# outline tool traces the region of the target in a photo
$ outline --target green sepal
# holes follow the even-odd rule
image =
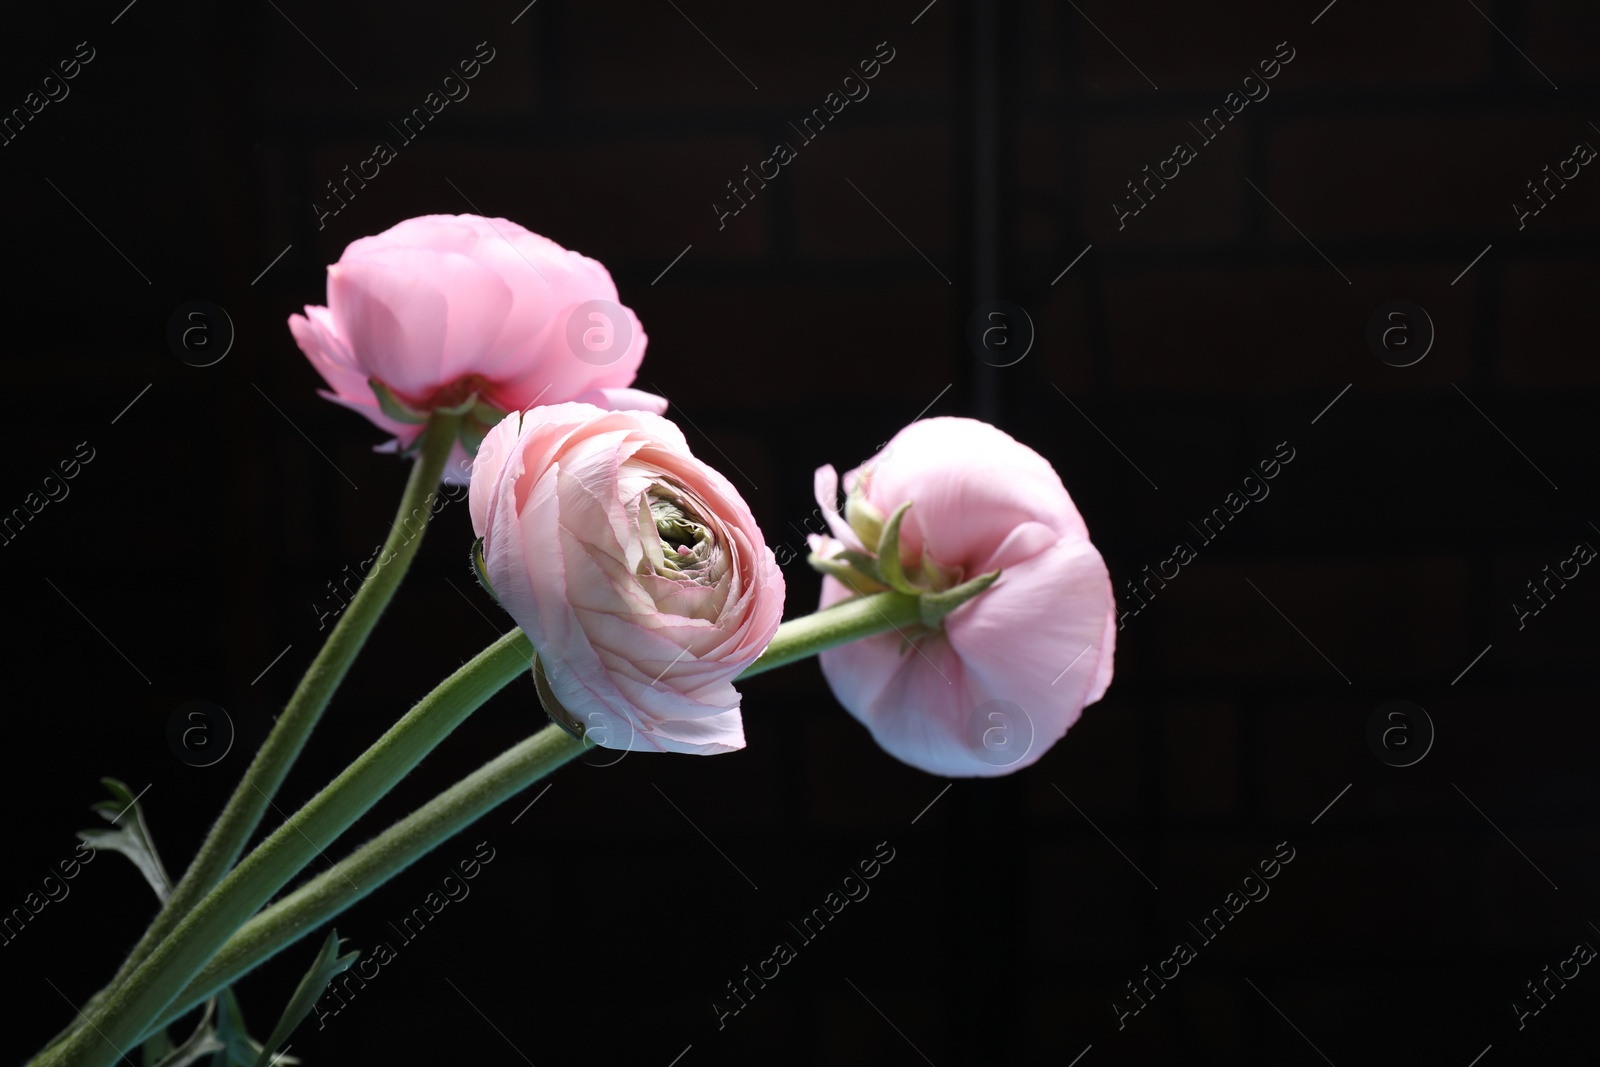
[[[172,885],[153,843],[141,809],[137,803],[134,794],[124,783],[112,778],[101,778],[102,782],[112,794],[112,798],[93,804],[91,809],[118,828],[79,831],[76,836],[96,849],[108,849],[125,855],[133,862],[163,904],[171,892]]]
[[[464,400],[455,405],[447,407],[442,406],[435,409],[438,413],[460,416],[465,416],[480,404],[479,395],[476,391],[467,396]]]
[[[459,435],[459,439],[465,451],[471,456],[475,456],[490,427],[477,422],[472,417],[462,421]]]
[[[866,574],[850,563],[839,558],[825,558],[815,553],[811,553],[808,558],[808,563],[813,569],[830,576],[842,582],[859,594],[881,591],[888,588],[876,578],[876,566],[870,566],[871,574]],[[871,558],[858,553],[850,553],[871,564]]]
[[[460,440],[465,450],[471,455],[475,456],[488,432],[492,429],[509,414],[489,403],[480,399],[462,421],[460,432]]]
[[[471,420],[484,424],[491,428],[509,415],[508,411],[502,409],[480,398],[476,405],[471,409],[470,416]]]
[[[359,950],[339,956],[340,939],[334,929],[323,944],[311,967],[301,980],[273,1031],[261,1049],[253,1067],[265,1067],[284,1062],[286,1057],[274,1058],[273,1054],[312,1011],[317,1000],[332,980],[353,965],[360,956]]]
[[[939,626],[943,618],[965,603],[988,589],[1001,575],[1001,570],[995,570],[945,591],[924,593],[919,597],[918,606],[922,623],[931,628]]]
[[[841,549],[830,559],[842,562],[876,584],[884,586],[888,584],[881,573],[877,558],[871,555],[851,549]]]
[[[576,739],[582,741],[584,737],[584,726],[571,712],[562,705],[553,692],[544,671],[541,659],[536,654],[533,663],[534,678],[539,702],[550,719]]]
[[[897,508],[885,523],[877,548],[877,567],[885,583],[897,591],[914,594],[921,591],[906,578],[900,559],[900,530],[902,521],[912,502],[906,501]]]
[[[848,498],[845,507],[845,517],[848,524],[861,540],[864,545],[877,545],[881,539],[885,520],[883,513],[858,492]]]
[[[374,376],[368,379],[368,384],[373,391],[383,414],[392,419],[406,424],[420,424],[427,421],[428,413],[414,409],[398,398],[386,384]]]
[[[490,582],[487,570],[486,561],[483,551],[484,537],[477,537],[470,549],[471,566],[475,577],[480,585],[498,604],[499,602]]]

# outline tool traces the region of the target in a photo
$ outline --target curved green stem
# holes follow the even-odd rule
[[[739,676],[744,679],[859,639],[892,630],[902,633],[921,627],[918,596],[895,591],[887,591],[851,598],[812,614],[783,622],[769,646],[757,660]]]
[[[488,812],[582,753],[587,746],[553,723],[500,755],[338,862],[335,866],[271,905],[246,923],[175,1000],[152,1031],[173,1021],[360,900]]]
[[[270,906],[246,923],[165,1011],[159,1025],[166,1025],[347,909],[477,819],[581,753],[585,745],[552,724],[491,761],[302,886]],[[765,653],[739,677],[745,678],[859,638],[917,624],[917,597],[899,593],[883,593],[839,604],[817,613],[783,623]]]
[[[115,986],[120,985],[235,863],[340,683],[403,579],[421,543],[435,505],[435,493],[461,424],[461,416],[435,414],[419,440],[418,451],[391,528],[374,564],[306,672],[188,868],[148,928],[109,983],[89,999],[78,1019],[46,1047],[53,1047],[82,1025]]]
[[[109,1067],[119,1051],[152,1030],[158,1018],[168,1021],[347,908],[490,809],[582,751],[583,745],[552,726],[503,754],[254,919],[249,918],[318,853],[355,820],[473,710],[528,667],[534,651],[521,630],[513,630],[443,682],[331,784],[253,852],[175,929],[174,934],[89,1016],[91,1024],[34,1061],[38,1064]],[[892,591],[855,598],[781,625],[763,655],[740,675],[743,679],[859,638],[920,625],[917,596]]]
[[[520,674],[529,670],[534,650],[521,630],[513,630],[468,662],[426,696],[351,765],[254,850],[190,911],[124,982],[111,990],[78,1031],[36,1059],[35,1063],[77,1067],[109,1067],[140,1037],[251,916],[403,777],[476,708]]]
[[[419,547],[432,510],[433,497],[460,426],[459,416],[436,415],[425,430],[389,536],[376,562],[316,656],[179,883],[107,988],[118,985],[219,881],[235,863],[340,683],[402,580]]]

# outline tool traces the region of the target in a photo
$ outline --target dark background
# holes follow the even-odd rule
[[[530,789],[337,922],[367,950],[483,840],[495,861],[341,1013],[293,1038],[308,1063],[922,1063],[1548,1063],[1593,1047],[1600,981],[1588,967],[1520,1031],[1509,1002],[1582,940],[1600,946],[1594,654],[1600,580],[1586,568],[1520,630],[1512,602],[1581,540],[1600,546],[1593,466],[1600,177],[1585,169],[1519,231],[1512,202],[1581,140],[1599,146],[1594,7],[1551,2],[1043,3],[580,3],[418,4],[100,2],[8,13],[0,51],[0,108],[11,109],[84,39],[96,57],[0,154],[8,253],[8,460],[0,470],[0,508],[15,508],[83,441],[95,457],[0,553],[9,614],[4,909],[17,907],[90,825],[103,774],[137,790],[170,869],[180,870],[319,644],[313,600],[382,539],[406,472],[361,418],[324,401],[284,319],[324,295],[324,269],[348,242],[416,214],[474,211],[512,219],[605,262],[652,338],[639,385],[667,393],[696,451],[735,479],[785,558],[792,617],[817,595],[801,551],[815,465],[854,466],[919,412],[987,417],[1053,460],[1085,516],[1127,607],[1126,588],[1286,440],[1295,461],[1119,633],[1115,684],[1046,758],[1014,777],[946,783],[892,761],[832,699],[813,663],[752,680],[744,689],[748,750],[711,760],[635,755],[609,768],[571,766],[513,826]],[[303,802],[441,677],[510,625],[467,576],[468,515],[452,505],[279,798],[285,812]],[[5,947],[7,1061],[37,1048],[107,976],[155,906],[133,866],[104,853]],[[352,833],[372,833],[542,723],[530,681],[496,697]],[[710,1002],[885,840],[896,859],[720,1033]],[[1122,1031],[1110,1004],[1284,840],[1295,860]],[[496,58],[320,232],[310,202],[485,40]],[[1111,204],[1285,40],[1296,57],[1197,159],[1120,231]],[[884,40],[896,58],[721,231],[711,205]],[[194,698],[225,708],[239,736],[221,763],[191,768],[167,744],[168,719]],[[221,363],[190,367],[166,343],[168,316],[196,298],[226,308],[237,336]],[[1425,708],[1438,735],[1421,763],[1389,767],[1366,740],[1374,709],[1399,698]],[[1438,335],[1418,364],[1388,366],[1365,340],[1374,309],[1400,298],[1425,308]],[[265,1035],[316,947],[306,940],[238,988],[258,1036]],[[998,355],[969,345],[968,324],[995,297],[1025,308],[1037,336],[1020,363]]]

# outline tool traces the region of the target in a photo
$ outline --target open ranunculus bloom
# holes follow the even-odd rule
[[[1100,699],[1111,680],[1115,627],[1114,600],[1108,572],[1058,474],[1043,457],[989,424],[969,419],[940,417],[917,422],[899,432],[881,454],[846,475],[847,514],[865,529],[910,501],[901,525],[900,557],[903,568],[932,591],[999,570],[994,586],[945,617],[937,629],[880,634],[822,652],[821,667],[837,698],[891,755],[931,773],[953,776],[990,776],[1008,773],[1035,762],[1078,718],[1083,707]],[[838,477],[831,466],[817,470],[817,496],[834,537],[811,537],[816,555],[829,559],[844,550],[874,551],[838,512]],[[823,607],[845,600],[852,591],[832,576],[824,578]]]
[[[475,395],[500,413],[533,405],[578,400],[613,409],[666,410],[665,399],[632,388],[648,339],[633,312],[619,304],[616,286],[603,265],[505,219],[436,215],[408,219],[379,234],[354,241],[328,270],[328,306],[309,306],[288,320],[297,343],[330,387],[323,395],[366,416],[405,447],[421,433],[421,424],[398,419],[394,402],[386,412],[372,381],[386,388],[398,405],[424,415],[435,408],[459,405]],[[446,469],[458,478],[466,454],[460,450]]]
[[[548,709],[604,747],[710,754],[743,748],[744,736],[733,679],[765,649],[782,619],[784,579],[746,504],[728,480],[695,458],[675,425],[648,411],[610,412],[575,402],[510,415],[486,436],[473,469],[469,503],[489,585],[538,650],[545,680],[559,706]]]
[[[602,266],[504,220],[429,215],[352,243],[328,274],[329,304],[290,318],[294,337],[341,402],[393,433],[413,464],[384,544],[365,566],[355,593],[318,617],[334,624],[181,880],[172,884],[151,844],[137,794],[112,778],[98,812],[118,827],[79,835],[134,859],[162,907],[108,984],[33,1062],[33,1067],[108,1067],[130,1047],[169,1066],[217,1049],[230,1064],[275,1061],[310,1014],[337,1015],[317,1001],[362,955],[330,930],[274,1030],[261,1042],[246,1033],[231,987],[269,958],[341,913],[464,827],[593,747],[706,755],[746,747],[739,680],[817,655],[835,695],[891,755],[943,775],[999,775],[1034,762],[1108,686],[1115,618],[1107,571],[1058,475],[1042,457],[988,424],[936,417],[902,430],[883,453],[846,476],[843,516],[833,467],[817,470],[816,491],[834,536],[813,538],[812,564],[825,572],[822,609],[784,622],[785,579],[746,501],[726,477],[694,456],[658,397],[631,389],[646,339]],[[467,470],[477,578],[516,622],[394,720],[369,748],[251,849],[259,823],[284,812],[272,799],[394,596],[440,506],[439,479],[461,480]],[[463,724],[496,692],[528,676],[551,724],[529,714],[527,735],[297,888],[288,888],[451,734],[486,735]],[[205,1006],[190,1038],[178,1045],[169,1029]]]

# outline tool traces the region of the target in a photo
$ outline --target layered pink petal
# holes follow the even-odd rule
[[[693,458],[679,429],[651,411],[611,411],[570,402],[511,415],[484,437],[469,496],[474,527],[483,538],[486,564],[495,594],[535,644],[553,694],[601,746],[636,750],[708,753],[732,751],[744,743],[734,678],[766,648],[782,616],[783,578],[746,505],[726,478]],[[716,534],[726,569],[708,586],[654,572],[641,537],[656,537],[653,521],[642,531],[638,517],[648,494],[667,485]]]
[[[1086,527],[1053,468],[1043,458],[993,426],[975,420],[943,417],[917,421],[894,436],[882,456],[860,468],[866,479],[866,498],[887,515],[906,500],[914,501],[902,524],[902,548],[907,561],[919,559],[925,548],[940,562],[953,565],[988,558],[1014,527],[1027,522],[1042,522],[1064,537],[1088,538]]]
[[[664,399],[632,388],[648,342],[635,314],[618,302],[617,288],[603,265],[505,219],[438,215],[408,219],[379,234],[353,241],[329,270],[327,307],[308,307],[304,316],[291,316],[291,333],[340,403],[364,415],[407,445],[421,432],[383,415],[368,381],[375,377],[419,411],[460,402],[473,392],[503,411],[579,400],[616,409],[666,410]],[[454,457],[446,481],[459,481],[462,475],[454,461]]]
[[[822,653],[823,671],[836,696],[890,754],[913,766],[947,776],[994,776],[1029,766],[1065,734],[1087,705],[1101,699],[1112,678],[1116,616],[1109,574],[1061,480],[1042,457],[994,428],[972,420],[943,418],[920,422],[898,433],[883,453],[846,477],[885,515],[910,500],[902,528],[902,560],[909,565],[920,562],[924,551],[959,580],[1000,570],[995,584],[945,617],[937,628],[879,635]],[[827,606],[851,595],[840,582],[825,578],[821,604]],[[834,491],[831,467],[817,472],[818,498],[826,506]],[[836,539],[812,537],[813,549],[827,553],[842,547]]]

